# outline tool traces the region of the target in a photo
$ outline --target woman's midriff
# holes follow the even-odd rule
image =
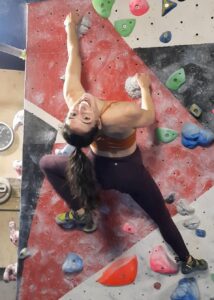
[[[135,141],[135,143],[133,145],[126,149],[122,150],[115,150],[109,151],[111,150],[106,151],[102,151],[97,149],[98,148],[93,147],[92,143],[90,146],[90,147],[93,153],[100,156],[109,157],[124,157],[130,155],[135,151],[137,146]]]

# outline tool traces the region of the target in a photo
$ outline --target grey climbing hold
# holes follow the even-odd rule
[[[19,259],[24,260],[22,259],[26,259],[26,258],[31,256],[32,255],[31,251],[27,248],[23,248],[20,252],[19,255]]]
[[[200,221],[198,217],[196,216],[194,216],[188,219],[183,222],[183,226],[189,229],[193,230],[197,228],[198,228],[198,227],[200,223]]]
[[[185,199],[183,199],[179,200],[176,204],[176,208],[178,213],[182,215],[189,215],[194,213],[195,209],[191,207]]]
[[[65,261],[62,267],[62,270],[66,273],[70,273],[70,274],[82,271],[83,269],[83,261],[81,257],[74,253],[70,252],[67,256]]]
[[[201,116],[202,112],[202,110],[197,104],[193,103],[190,107],[189,110],[191,114],[197,118],[199,118]]]
[[[90,29],[91,25],[91,20],[86,16],[84,16],[81,21],[78,25],[77,32],[78,32],[78,36],[81,37],[86,34],[86,32]]]
[[[125,85],[125,89],[129,96],[135,99],[137,99],[141,98],[141,90],[139,85],[135,76],[131,76],[133,77],[128,77],[126,80]]]

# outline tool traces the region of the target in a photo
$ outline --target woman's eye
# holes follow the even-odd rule
[[[90,118],[86,116],[85,115],[84,120],[89,120]]]

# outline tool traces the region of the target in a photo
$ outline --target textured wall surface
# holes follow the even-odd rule
[[[206,148],[198,147],[192,151],[183,147],[180,140],[181,127],[187,122],[200,124],[186,109],[181,99],[177,99],[177,95],[166,88],[165,83],[166,75],[159,77],[163,52],[153,52],[156,59],[155,65],[147,59],[145,64],[146,52],[140,50],[141,59],[132,48],[144,46],[140,44],[129,44],[117,33],[109,20],[104,19],[97,15],[89,0],[82,1],[80,6],[77,0],[69,1],[63,0],[60,4],[55,0],[30,4],[28,14],[28,35],[26,77],[26,108],[31,108],[30,115],[35,108],[34,120],[31,125],[30,118],[24,128],[30,133],[34,131],[36,121],[39,146],[36,138],[32,139],[29,133],[25,135],[25,148],[26,165],[23,190],[24,208],[21,221],[23,230],[22,245],[27,245],[33,251],[33,255],[20,265],[19,275],[20,283],[20,299],[57,299],[78,285],[92,275],[100,270],[113,259],[119,256],[138,241],[146,237],[156,227],[153,223],[129,196],[120,194],[115,191],[106,192],[102,194],[103,206],[98,230],[90,236],[77,231],[67,232],[60,229],[55,223],[54,217],[66,208],[64,203],[54,192],[46,180],[42,183],[43,177],[36,173],[37,184],[32,184],[32,166],[38,171],[38,160],[45,152],[49,153],[62,144],[53,145],[56,137],[57,119],[60,124],[63,120],[67,111],[62,95],[62,82],[60,78],[64,73],[67,57],[63,21],[67,13],[71,10],[89,18],[91,22],[91,28],[80,40],[80,48],[83,65],[82,82],[86,90],[105,100],[109,99],[131,101],[124,88],[125,80],[137,72],[145,72],[151,75],[153,96],[156,109],[157,123],[150,128],[138,130],[137,139],[142,152],[144,162],[165,196],[173,192],[177,201],[183,197],[190,203],[213,186],[214,178],[213,146]],[[81,273],[74,276],[64,276],[61,267],[68,252],[77,252],[84,260],[84,269]],[[154,135],[155,126],[162,127],[167,127],[177,131],[179,135],[172,143],[166,144],[158,143]],[[122,226],[128,220],[133,223],[137,229],[136,235],[129,235],[122,230]],[[156,15],[161,13],[161,7],[151,1],[148,13]],[[130,1],[124,1],[124,8],[120,12],[120,18],[127,17],[125,9]],[[176,213],[175,204],[167,205],[172,215]],[[33,199],[33,207],[27,205]],[[165,55],[166,67],[169,61]],[[179,2],[179,7],[187,2]],[[118,299],[114,294],[110,299]],[[176,8],[168,14],[176,12]],[[140,16],[139,20],[143,20],[144,16]],[[176,44],[182,44],[179,39]],[[175,65],[169,72],[174,71]],[[152,243],[157,244],[155,238]],[[103,288],[99,286],[101,294]],[[184,65],[189,65],[187,60]],[[88,299],[93,299],[93,294]],[[50,139],[48,134],[50,129]]]

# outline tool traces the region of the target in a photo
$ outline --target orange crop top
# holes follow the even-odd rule
[[[94,148],[101,151],[116,151],[125,150],[129,148],[135,143],[136,139],[136,129],[131,135],[123,139],[120,139],[109,137],[103,134],[98,134],[96,138],[92,144],[91,144],[93,148]],[[111,102],[105,106],[105,104],[100,116],[102,116],[105,111],[115,102]]]

